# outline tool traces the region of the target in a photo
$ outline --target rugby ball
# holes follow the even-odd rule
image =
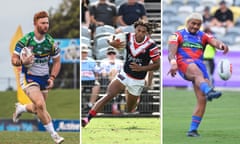
[[[218,69],[218,74],[221,79],[226,81],[226,80],[230,79],[230,78],[232,74],[232,65],[228,59],[222,59],[218,62],[217,71]]]
[[[31,55],[33,54],[31,49],[27,47],[25,47],[23,48],[22,49],[20,53],[20,59],[23,60],[23,55],[25,55],[27,57],[33,56]],[[24,66],[28,68],[32,66],[32,62],[31,64],[25,65]]]
[[[119,42],[119,44],[122,42],[124,42],[124,45],[121,47],[115,48],[117,49],[121,51],[121,50],[125,49],[126,45],[126,34],[124,33],[119,33],[114,35],[111,37],[111,38],[115,40],[118,42]],[[114,37],[115,38],[113,38],[113,37]]]

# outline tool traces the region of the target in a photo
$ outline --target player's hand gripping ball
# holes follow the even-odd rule
[[[29,68],[30,67],[32,66],[33,62],[33,54],[30,48],[26,47],[22,48],[20,55],[20,58],[25,67]]]
[[[228,59],[221,59],[218,63],[217,69],[218,73],[218,74],[221,79],[226,81],[226,80],[230,79],[230,78],[232,74],[232,65]]]

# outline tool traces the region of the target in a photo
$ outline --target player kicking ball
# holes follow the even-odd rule
[[[54,87],[54,81],[60,70],[61,65],[60,60],[60,52],[59,48],[55,46],[53,38],[47,33],[49,26],[49,21],[47,12],[41,11],[34,15],[34,31],[27,34],[17,42],[14,52],[12,56],[12,64],[15,66],[22,66],[22,71],[20,75],[20,84],[22,88],[26,94],[30,99],[33,102],[30,104],[23,105],[19,103],[16,104],[16,109],[13,115],[13,122],[18,122],[20,117],[22,113],[27,112],[36,114],[46,129],[50,134],[55,143],[59,144],[63,142],[64,138],[58,135],[53,126],[51,117],[48,112],[46,106],[46,99],[48,94],[48,90]],[[49,74],[49,61],[51,57],[53,61],[53,65],[50,76]],[[27,54],[27,51],[23,53],[23,50],[27,50],[25,49],[30,49]]]
[[[211,35],[205,33],[199,30],[201,26],[203,19],[201,14],[197,13],[192,13],[186,20],[186,28],[180,30],[175,33],[169,38],[168,53],[168,58],[171,66],[169,72],[173,78],[175,76],[177,71],[178,71],[181,77],[186,80],[192,82],[194,90],[197,100],[197,104],[194,111],[192,116],[192,120],[189,131],[188,130],[187,136],[192,137],[196,137],[200,135],[197,130],[202,119],[206,108],[206,102],[220,97],[222,93],[214,90],[210,85],[209,77],[205,66],[203,62],[203,55],[204,47],[209,44],[218,49],[225,51],[222,53],[226,54],[228,51],[228,46],[222,42],[217,40]]]
[[[160,56],[159,49],[153,40],[149,36],[151,33],[152,29],[150,24],[146,22],[140,20],[134,23],[135,33],[126,33],[126,40],[121,42],[113,36],[113,40],[109,44],[115,48],[119,49],[123,47],[126,49],[126,57],[123,68],[109,84],[107,90],[106,95],[97,101],[88,113],[87,117],[82,119],[82,127],[85,127],[96,114],[111,100],[121,92],[127,89],[126,101],[127,105],[127,111],[130,112],[134,111],[137,106],[138,101],[138,97],[140,96],[145,84],[145,78],[148,71],[158,70],[160,66]]]

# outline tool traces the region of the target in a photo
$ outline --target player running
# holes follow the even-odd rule
[[[126,57],[125,62],[123,68],[119,74],[115,77],[108,86],[106,95],[96,102],[95,104],[89,112],[86,118],[82,118],[82,126],[84,127],[88,124],[92,117],[96,116],[97,113],[102,109],[104,105],[116,96],[122,91],[124,91],[127,87],[126,103],[127,101],[127,111],[130,112],[134,111],[137,106],[138,101],[138,97],[139,97],[144,87],[145,81],[145,77],[148,71],[158,70],[160,66],[160,56],[159,49],[153,40],[149,36],[152,30],[151,26],[149,23],[142,21],[138,21],[134,23],[135,33],[130,33],[126,34],[126,47],[125,45],[126,53]],[[124,44],[124,42],[120,42],[117,40],[113,39],[113,41],[108,43],[112,46],[116,48],[121,48]],[[152,63],[149,62],[152,61]]]
[[[186,136],[195,137],[199,136],[197,130],[200,123],[204,114],[206,106],[206,100],[210,101],[215,98],[219,98],[222,95],[221,92],[215,91],[210,85],[209,79],[205,65],[203,63],[203,53],[205,45],[209,44],[218,49],[223,50],[225,55],[228,51],[228,46],[222,42],[217,40],[211,35],[205,33],[199,30],[201,26],[202,22],[202,15],[198,13],[192,13],[186,20],[186,28],[178,31],[171,36],[170,35],[168,50],[169,50],[168,57],[171,67],[169,72],[173,78],[178,70],[182,78],[192,82],[197,100],[197,104],[194,111],[192,116],[192,120],[189,131]]]
[[[47,33],[49,26],[49,21],[47,12],[41,11],[34,15],[34,31],[27,34],[17,42],[14,53],[12,56],[12,64],[15,66],[22,66],[22,71],[20,75],[20,84],[22,88],[33,103],[24,105],[16,102],[16,110],[13,115],[13,122],[18,122],[19,118],[23,112],[27,112],[36,114],[44,126],[46,130],[50,133],[52,138],[56,144],[61,144],[64,140],[64,138],[59,136],[57,132],[54,129],[51,118],[47,110],[46,105],[46,99],[48,94],[48,90],[54,87],[54,81],[60,70],[61,65],[60,60],[60,52],[59,48],[55,46],[53,38]],[[24,47],[31,48],[33,55],[26,57],[24,54],[21,61],[20,56],[21,51]],[[53,65],[50,76],[49,74],[49,61],[51,57],[53,61]],[[28,68],[24,66],[31,64],[32,66]]]

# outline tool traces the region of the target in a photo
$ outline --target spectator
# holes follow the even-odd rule
[[[227,6],[225,1],[224,0],[219,3],[220,7],[219,10],[218,8],[216,12],[215,12],[213,21],[211,23],[212,26],[223,27],[229,28],[234,26],[233,17],[233,13]]]
[[[115,4],[108,2],[108,0],[99,0],[98,2],[94,3],[94,4],[89,6],[90,16],[91,23],[92,27],[92,29],[95,29],[96,26],[108,25],[115,26],[116,24],[116,17],[117,15],[116,8]]]
[[[107,58],[102,60],[100,65],[101,85],[107,86],[112,80],[116,75],[118,73],[119,73],[123,66],[123,61],[119,59],[117,59],[117,52],[115,48],[111,47],[110,46],[107,50]],[[114,114],[118,114],[121,112],[118,110],[118,106],[116,102],[116,100],[114,97],[114,101],[112,105],[112,113]],[[106,88],[105,86],[104,88]]]
[[[95,60],[89,57],[88,56],[89,49],[88,48],[84,46],[81,50],[81,81],[82,89],[81,87],[82,94],[86,89],[88,90],[90,89],[91,96],[90,97],[89,103],[88,103],[86,108],[85,109],[87,110],[91,108],[95,102],[98,96],[100,88],[100,85],[98,81],[97,80],[97,74],[98,68],[96,63]]]
[[[89,0],[82,0],[82,8],[81,11],[82,9],[81,14],[82,19],[81,17],[82,23],[82,25],[88,27],[89,27],[90,23],[90,14],[88,8],[89,4]]]
[[[146,11],[143,5],[138,2],[136,1],[138,0],[127,0],[129,1],[125,3],[120,6],[118,13],[118,21],[121,27],[122,26],[132,25],[132,24],[140,19],[147,21],[145,20],[147,20]]]
[[[107,84],[111,81],[120,70],[122,68],[123,64],[123,62],[119,59],[117,59],[117,52],[115,48],[111,47],[110,46],[107,50],[107,58],[102,60],[101,64],[100,65],[100,72],[101,76],[106,78],[108,79],[108,83]]]
[[[214,18],[212,14],[210,13],[210,9],[207,5],[204,9],[203,14],[203,25],[205,26],[209,26],[209,25],[213,19]]]

